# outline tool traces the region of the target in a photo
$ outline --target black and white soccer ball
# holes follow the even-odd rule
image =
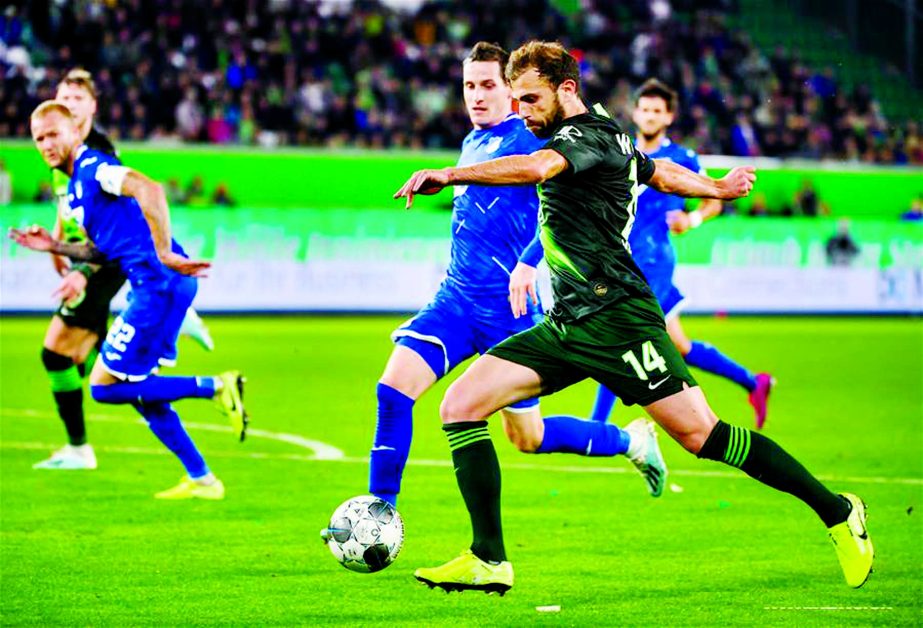
[[[379,571],[391,564],[397,557],[403,545],[403,523],[400,515],[392,505],[374,496],[365,495],[352,498],[340,505],[333,514],[328,527],[321,531],[322,538],[338,562],[348,569],[362,573],[369,573]]]

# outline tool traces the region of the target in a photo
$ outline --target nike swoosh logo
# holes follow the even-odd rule
[[[393,447],[387,446],[375,446],[377,447],[373,447],[371,451],[395,451],[397,450]]]
[[[652,390],[656,389],[670,378],[670,374],[655,384],[654,382],[649,383],[649,389]]]

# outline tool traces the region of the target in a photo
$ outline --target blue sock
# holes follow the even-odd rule
[[[378,410],[376,432],[370,458],[369,491],[375,496],[396,506],[397,495],[400,491],[402,476],[409,453],[412,435],[412,412],[415,401],[394,388],[378,382],[377,391]]]
[[[91,386],[91,393],[95,401],[102,403],[119,404],[140,402],[149,403],[170,402],[186,398],[212,398],[215,394],[215,378],[209,377],[175,377],[151,376],[139,382],[123,382],[107,385],[97,385]]]
[[[628,434],[613,424],[584,420],[569,416],[551,416],[544,418],[544,434],[543,441],[536,453],[551,453],[555,452],[572,453],[588,456],[613,456],[627,452],[630,438]]]
[[[210,471],[202,456],[189,436],[182,424],[178,415],[169,404],[162,403],[133,403],[134,407],[139,411],[146,420],[152,432],[168,449],[178,457],[190,478],[196,479],[207,475]]]
[[[689,352],[685,357],[686,362],[691,366],[713,373],[731,380],[748,390],[753,391],[757,385],[754,375],[744,367],[726,356],[712,345],[698,341],[693,341]]]
[[[609,416],[617,400],[616,395],[605,386],[600,384],[598,388],[597,395],[592,412],[589,420],[603,422],[608,422]]]

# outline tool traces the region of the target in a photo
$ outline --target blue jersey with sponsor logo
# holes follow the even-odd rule
[[[667,211],[684,210],[685,198],[663,193],[646,186],[639,186],[636,218],[629,236],[629,243],[633,258],[648,278],[651,271],[658,266],[668,267],[671,274],[675,261],[675,252],[671,243],[669,229],[666,219]],[[653,159],[667,159],[698,173],[702,171],[696,152],[683,147],[664,138],[659,148],[648,156]]]
[[[510,274],[520,260],[535,266],[541,259],[541,247],[537,243],[524,258],[524,251],[537,237],[538,196],[534,186],[493,187],[469,185],[455,186],[453,207],[451,257],[446,281],[469,295],[476,297],[495,297],[508,309],[508,290]],[[517,115],[511,113],[502,123],[487,129],[474,129],[464,140],[457,166],[467,166],[503,156],[529,154],[540,149],[544,143],[533,135]]]
[[[130,197],[114,195],[105,191],[101,184],[107,168],[120,166],[119,160],[111,155],[82,146],[78,150],[73,173],[68,185],[68,196],[72,214],[84,229],[89,239],[110,262],[117,263],[128,278],[134,290],[143,284],[160,286],[175,274],[161,263],[156,252],[149,226],[136,200]],[[181,247],[173,240],[172,247],[175,252],[183,253]]]

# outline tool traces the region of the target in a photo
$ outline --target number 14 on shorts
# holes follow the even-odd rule
[[[621,355],[622,359],[632,367],[640,380],[645,381],[649,379],[648,373],[656,371],[660,373],[667,373],[667,368],[665,359],[659,354],[651,341],[647,341],[641,345],[641,361],[639,361],[634,351],[630,349]]]

